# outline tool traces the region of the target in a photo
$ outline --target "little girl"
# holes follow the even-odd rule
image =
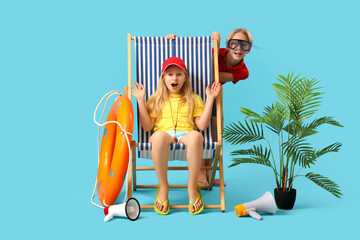
[[[201,190],[197,184],[197,180],[201,167],[203,152],[203,138],[200,132],[194,130],[195,126],[200,130],[205,130],[208,126],[210,121],[213,103],[220,91],[221,85],[218,83],[214,83],[211,88],[207,85],[206,92],[207,99],[205,106],[200,97],[192,91],[190,81],[185,64],[182,59],[175,57],[171,57],[164,61],[162,67],[162,73],[159,79],[157,91],[145,102],[145,89],[143,85],[134,82],[133,95],[138,100],[140,122],[145,131],[155,131],[149,139],[152,146],[152,158],[159,182],[158,188],[154,205],[155,211],[159,214],[164,215],[168,213],[170,208],[168,197],[169,185],[167,179],[168,154],[169,144],[176,142],[185,143],[187,150],[187,157],[189,173],[188,185],[189,205],[189,212],[192,214],[198,214],[203,210],[204,206],[201,194]]]

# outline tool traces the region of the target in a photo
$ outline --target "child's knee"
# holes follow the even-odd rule
[[[196,131],[193,131],[191,137],[189,138],[190,140],[190,144],[194,144],[198,145],[199,144],[203,144],[204,140],[204,139],[201,133]]]
[[[171,136],[167,133],[163,131],[156,131],[150,138],[150,144],[151,142],[153,147],[156,146],[169,145],[171,142]]]

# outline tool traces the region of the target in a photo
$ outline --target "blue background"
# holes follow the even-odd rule
[[[0,2],[0,50],[1,158],[0,236],[9,239],[35,238],[40,239],[59,239],[70,238],[103,239],[128,237],[183,238],[227,237],[244,238],[275,238],[279,234],[296,239],[334,239],[355,234],[357,225],[359,191],[358,178],[359,158],[355,151],[358,146],[358,123],[359,52],[358,14],[359,4],[355,1],[299,1],[295,3],[288,1],[180,1],[127,1],[17,1]],[[295,183],[298,193],[294,209],[290,211],[279,211],[274,215],[264,215],[264,221],[257,221],[248,217],[236,218],[232,209],[235,205],[253,200],[274,188],[274,176],[269,168],[253,165],[246,165],[230,168],[230,152],[238,148],[228,144],[224,145],[224,157],[226,188],[226,213],[206,209],[201,215],[192,216],[185,210],[172,210],[170,215],[163,217],[151,211],[142,211],[139,220],[132,222],[122,217],[105,224],[102,211],[89,203],[97,171],[97,128],[93,121],[93,112],[100,98],[110,90],[123,90],[127,82],[127,34],[147,36],[161,36],[172,33],[182,36],[196,36],[209,35],[214,31],[219,31],[222,37],[221,48],[230,30],[244,26],[252,32],[255,46],[245,60],[250,72],[249,78],[236,84],[226,84],[224,88],[225,124],[244,119],[239,110],[241,105],[261,113],[264,106],[273,102],[274,94],[271,86],[277,75],[294,71],[310,78],[318,78],[325,94],[318,116],[334,116],[345,128],[324,126],[313,140],[315,146],[324,147],[336,141],[343,142],[342,151],[322,157],[312,171],[325,175],[339,184],[344,195],[342,199],[337,199],[305,178],[298,178]],[[153,204],[156,190],[142,190],[133,194],[142,204]],[[170,202],[186,204],[188,198],[185,190],[170,192]],[[203,191],[204,201],[209,204],[218,204],[218,188],[211,192]],[[138,180],[148,180],[156,182],[156,175],[142,177]],[[187,180],[186,174],[181,178]]]

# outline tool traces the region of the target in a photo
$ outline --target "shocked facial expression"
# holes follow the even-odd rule
[[[235,49],[231,49],[227,48],[228,49],[228,53],[233,60],[236,61],[241,61],[245,56],[247,54],[251,51],[243,51],[240,46],[240,43]],[[230,38],[232,39],[236,39],[249,41],[249,40],[245,34],[241,32],[239,32],[235,34]]]
[[[186,75],[183,69],[175,65],[173,65],[166,68],[164,78],[165,84],[167,88],[168,90],[169,88],[170,93],[179,94],[181,91],[183,85],[186,80]]]

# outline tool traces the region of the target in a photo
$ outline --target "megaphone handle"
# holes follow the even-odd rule
[[[254,218],[258,220],[262,220],[262,216],[257,213],[258,212],[253,211],[249,211],[249,215]]]
[[[104,221],[107,222],[113,218],[114,216],[114,214],[113,213],[109,213],[105,216]]]

